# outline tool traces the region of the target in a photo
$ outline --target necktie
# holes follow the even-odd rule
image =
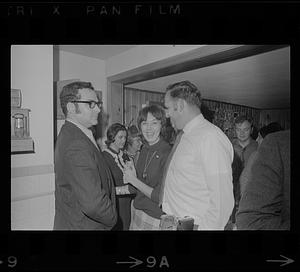
[[[181,129],[177,135],[175,142],[169,155],[165,164],[162,180],[161,187],[159,195],[159,207],[162,203],[164,192],[165,182],[169,166],[173,156],[179,143],[184,132]]]

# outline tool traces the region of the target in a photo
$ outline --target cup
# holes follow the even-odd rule
[[[180,218],[178,219],[177,230],[193,230],[194,226],[194,219],[191,217],[187,216],[183,218]]]

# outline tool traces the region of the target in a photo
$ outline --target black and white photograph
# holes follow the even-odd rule
[[[14,1],[0,3],[0,24],[5,86],[3,108],[9,100],[5,119],[11,130],[10,145],[3,140],[3,149],[7,148],[7,178],[2,177],[3,206],[7,214],[1,226],[0,268],[22,271],[161,271],[208,271],[299,270],[298,186],[296,152],[296,124],[299,57],[300,4],[295,1],[147,1],[112,1],[66,2],[58,0],[38,3]],[[10,123],[6,117],[10,111]]]
[[[11,45],[11,230],[116,230],[120,231],[141,230],[219,230],[228,231],[251,230],[290,230],[290,45],[51,45]]]

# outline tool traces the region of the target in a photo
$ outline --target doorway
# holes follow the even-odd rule
[[[117,122],[125,124],[125,110],[124,88],[126,85],[148,80],[188,71],[223,63],[267,52],[289,46],[287,45],[208,45],[190,51],[186,53],[165,59],[131,70],[109,77],[107,83],[107,93],[108,105],[107,109],[110,117],[109,124]]]

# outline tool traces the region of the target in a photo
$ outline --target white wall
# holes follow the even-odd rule
[[[107,91],[105,69],[105,61],[93,58],[83,56],[63,51],[59,51],[59,80],[63,80],[74,79],[78,78],[82,81],[86,81],[91,82],[95,90],[101,90],[103,97],[104,108],[106,108],[107,100]]]
[[[102,90],[104,110],[107,110],[107,77],[123,72],[157,61],[190,51],[191,50],[198,48],[205,45],[175,45],[177,46],[169,45],[139,45],[132,49],[110,58],[106,61],[94,58],[84,56],[60,50],[59,51],[59,80],[65,80],[78,78],[83,81],[87,81],[91,82],[96,90]]]
[[[50,174],[45,174],[25,176],[12,178],[11,187],[11,230],[52,230],[53,228],[55,208],[55,201],[54,192],[55,188],[54,173]]]
[[[79,79],[83,81],[91,82],[95,90],[101,90],[102,94],[103,106],[105,112],[107,108],[107,86],[105,72],[105,61],[76,54],[64,51],[59,50],[59,58],[58,56],[59,64],[59,80]],[[57,120],[57,135],[61,128],[64,123],[64,120]]]
[[[170,45],[140,45],[113,57],[109,58],[106,63],[106,75],[107,77],[133,69],[154,62],[187,52],[199,48],[205,45],[174,45],[176,46]]]
[[[26,108],[31,110],[29,114],[30,122],[30,134],[34,141],[35,154],[17,155],[11,156],[11,162],[14,167],[48,164],[53,164],[53,58],[53,51],[52,46],[48,45],[37,46],[27,45],[24,46],[16,45],[11,47],[11,88],[21,89],[22,95],[22,108]]]
[[[27,108],[31,110],[30,115],[30,135],[33,139],[35,153],[31,154],[11,155],[11,229],[52,229],[53,225],[54,208],[54,176],[53,165],[54,161],[53,142],[53,45],[15,45],[11,47],[11,88],[22,90],[22,108]]]

